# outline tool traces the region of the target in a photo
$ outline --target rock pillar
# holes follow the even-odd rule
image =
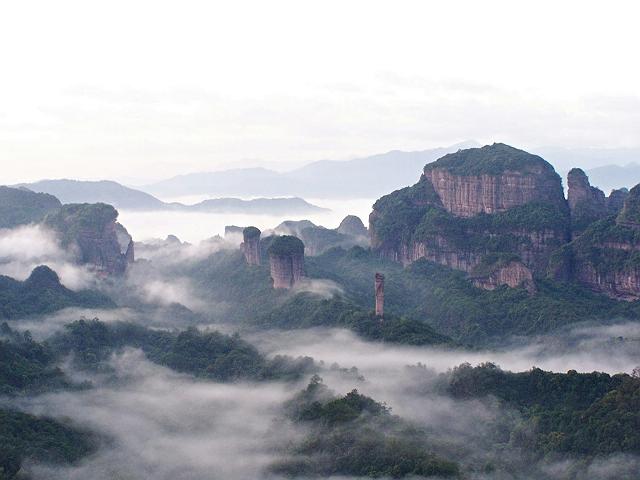
[[[384,275],[380,273],[375,273],[375,314],[379,317],[383,317],[384,313]]]

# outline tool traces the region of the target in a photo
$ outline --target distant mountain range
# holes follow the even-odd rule
[[[275,208],[277,213],[306,213],[319,207],[306,203],[302,198],[378,198],[389,192],[414,183],[425,165],[447,154],[463,149],[479,146],[477,142],[469,141],[441,148],[409,152],[396,150],[381,154],[344,161],[317,161],[285,173],[263,168],[246,168],[181,175],[141,187],[130,188],[112,181],[43,180],[35,183],[17,185],[39,192],[52,194],[64,203],[83,202],[105,202],[122,209],[155,210],[187,208],[199,211],[269,213]],[[640,149],[602,149],[588,148],[574,149],[543,147],[531,151],[547,160],[563,173],[574,167],[581,167],[587,172],[593,184],[607,192],[614,188],[630,187],[640,182],[640,159]],[[249,201],[227,198],[206,201],[196,205],[187,205],[164,202],[158,198],[168,199],[188,195],[208,195],[214,197],[271,197]],[[303,197],[285,199],[272,197]]]
[[[308,198],[377,198],[391,191],[414,182],[416,177],[425,165],[448,153],[479,145],[475,142],[466,142],[447,147],[413,152],[394,151],[362,158],[344,161],[318,161],[288,172],[282,173],[262,168],[233,169],[215,172],[205,172],[182,175],[141,187],[145,191],[161,197],[172,197],[196,194],[254,196],[300,196]]]
[[[235,213],[279,215],[284,214],[297,215],[314,213],[327,210],[307,202],[301,198],[260,198],[249,200],[244,200],[236,198],[224,198],[208,199],[196,204],[190,205],[174,202],[170,203],[164,202],[149,194],[120,184],[112,181],[83,181],[62,179],[60,180],[45,180],[28,184],[20,184],[15,187],[28,189],[35,192],[53,195],[63,203],[106,203],[123,210],[141,210],[146,211],[165,210],[203,212],[216,213]]]
[[[613,189],[625,187],[629,188],[640,183],[640,164],[636,163],[631,163],[623,166],[617,165],[609,165],[593,168],[586,171],[592,184],[598,187],[607,193]]]

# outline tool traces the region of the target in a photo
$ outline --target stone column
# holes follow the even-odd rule
[[[375,314],[379,317],[383,317],[384,313],[384,275],[380,273],[375,273]]]

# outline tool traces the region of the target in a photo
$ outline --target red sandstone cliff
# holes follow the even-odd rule
[[[288,289],[292,287],[305,276],[304,265],[304,243],[296,237],[287,235],[283,235],[275,238],[269,247],[268,252],[270,267],[270,272],[274,288],[281,288]]]
[[[77,263],[91,265],[97,272],[107,274],[123,274],[126,270],[128,265],[134,261],[134,242],[124,227],[116,221],[118,213],[112,206],[104,204],[66,204],[58,211],[46,217],[45,223],[51,228],[58,233],[62,245],[74,251]]]

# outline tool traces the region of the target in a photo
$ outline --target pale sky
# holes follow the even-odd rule
[[[418,150],[473,139],[486,143],[501,141],[520,147],[553,146],[640,147],[640,64],[638,60],[640,4],[634,1],[328,1],[107,1],[19,1],[0,2],[0,183],[67,177],[91,179],[112,178],[143,182],[189,172],[258,165],[283,169],[314,160],[351,158],[395,149]]]

